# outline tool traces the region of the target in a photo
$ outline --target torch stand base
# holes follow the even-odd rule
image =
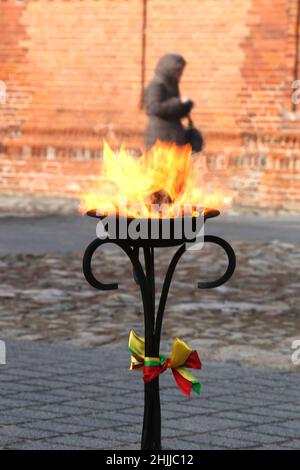
[[[142,436],[141,443],[141,450],[161,450],[161,422],[160,399],[159,382],[159,378],[156,379],[149,383],[145,383],[144,390],[144,415]]]
[[[156,316],[155,299],[154,249],[155,244],[151,245],[151,239],[146,246],[133,246],[129,241],[104,239],[95,239],[86,249],[83,259],[83,270],[85,277],[90,285],[100,290],[110,290],[119,288],[117,283],[105,284],[96,279],[92,271],[91,265],[92,257],[97,248],[106,243],[113,243],[120,247],[127,255],[131,261],[134,271],[134,277],[141,290],[144,314],[145,350],[145,356],[152,357],[159,357],[160,349],[160,341],[163,317],[164,312],[172,277],[178,262],[182,255],[186,250],[185,243],[181,245],[175,253],[169,265],[163,284]],[[141,450],[161,450],[161,419],[160,404],[159,379],[157,376],[153,381],[145,383],[144,418],[141,445]],[[214,281],[204,282],[198,283],[198,288],[203,289],[218,287],[228,281],[232,275],[235,269],[235,255],[231,246],[224,240],[218,237],[210,235],[204,235],[204,242],[209,242],[217,245],[224,249],[228,258],[228,266],[226,272],[218,279]],[[142,249],[144,253],[144,269],[139,258],[139,251]],[[167,245],[162,243],[162,247]]]

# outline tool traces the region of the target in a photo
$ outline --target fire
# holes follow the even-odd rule
[[[80,195],[80,211],[85,212],[93,209],[104,215],[116,214],[133,217],[173,217],[185,206],[201,206],[205,209],[224,206],[224,201],[220,190],[209,193],[205,190],[203,182],[203,175],[199,174],[199,157],[195,158],[192,154],[190,145],[180,146],[173,144],[158,141],[150,150],[139,157],[134,156],[122,146],[119,151],[113,151],[105,141],[103,147],[103,160],[100,165],[100,175],[94,187]],[[163,204],[163,209],[156,212],[150,204]],[[195,215],[192,208],[191,212]]]

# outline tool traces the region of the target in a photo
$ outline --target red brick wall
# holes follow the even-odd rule
[[[222,180],[234,193],[234,204],[246,207],[266,207],[300,209],[300,115],[291,102],[291,82],[300,77],[297,41],[299,0],[200,0],[173,1],[153,0],[0,0],[0,77],[7,85],[7,103],[0,105],[0,192],[21,191],[73,195],[96,175],[101,154],[101,140],[104,136],[113,146],[124,142],[133,147],[142,146],[146,119],[139,105],[143,80],[143,26],[146,3],[145,56],[145,81],[150,80],[157,59],[166,52],[177,51],[184,55],[188,63],[181,85],[182,94],[192,97],[196,104],[193,114],[197,124],[203,131],[206,141],[205,155],[216,180]]]

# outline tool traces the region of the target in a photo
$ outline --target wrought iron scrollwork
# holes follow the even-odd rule
[[[109,242],[109,240],[101,240],[97,238],[90,243],[86,249],[83,258],[83,272],[86,279],[89,284],[93,287],[100,290],[111,290],[118,289],[118,284],[116,283],[105,284],[96,279],[92,271],[91,262],[92,262],[92,258],[97,248],[104,244]]]
[[[104,283],[100,281],[94,276],[91,265],[92,258],[97,248],[107,243],[113,243],[120,247],[127,255],[131,261],[139,284],[144,283],[146,279],[142,266],[139,260],[139,252],[135,248],[131,248],[127,242],[119,241],[112,241],[108,239],[102,240],[97,238],[89,244],[85,252],[83,258],[83,272],[86,279],[90,285],[99,290],[111,290],[118,289],[118,283]],[[229,243],[222,238],[212,235],[204,235],[204,243],[211,243],[219,246],[224,250],[227,255],[228,261],[227,269],[223,275],[214,281],[198,282],[198,288],[203,289],[208,289],[218,287],[222,285],[228,281],[234,273],[236,265],[236,257],[233,249]],[[186,245],[183,243],[174,255],[168,268],[162,290],[159,306],[159,310],[164,310],[167,296],[173,275],[177,264],[183,254],[186,250]],[[144,255],[146,260],[149,248],[144,248]],[[154,257],[153,248],[150,248],[152,256]],[[149,265],[146,262],[146,270]]]
[[[198,289],[208,289],[218,287],[226,283],[230,279],[233,274],[235,270],[236,264],[236,258],[234,250],[228,242],[221,238],[213,235],[204,235],[204,243],[212,243],[217,245],[221,247],[226,252],[228,260],[228,265],[226,270],[224,274],[219,278],[213,281],[203,282],[198,282]]]

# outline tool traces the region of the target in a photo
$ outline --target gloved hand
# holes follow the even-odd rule
[[[189,98],[184,96],[180,98],[182,103],[190,103],[192,108],[194,104],[193,101]]]

